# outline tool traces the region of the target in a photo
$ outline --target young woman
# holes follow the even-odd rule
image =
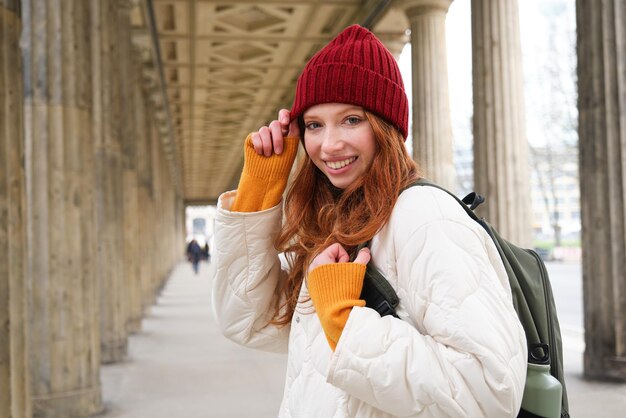
[[[491,238],[449,195],[432,187],[405,188],[421,176],[403,145],[408,132],[408,105],[400,73],[394,58],[370,31],[351,25],[312,58],[299,78],[292,110],[281,110],[277,119],[245,139],[245,163],[237,191],[225,192],[219,199],[215,238],[217,269],[212,295],[218,322],[225,336],[243,345],[264,350],[288,352],[288,368],[280,417],[515,417],[519,409],[525,380],[527,352],[524,333],[513,307],[507,277]],[[395,289],[400,298],[397,317],[379,315],[360,298],[367,263],[373,263]],[[300,141],[305,149],[284,202],[280,204]],[[370,247],[355,254],[357,245],[370,240]]]

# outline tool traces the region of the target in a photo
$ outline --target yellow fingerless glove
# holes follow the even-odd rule
[[[358,306],[364,307],[366,301],[359,299],[363,284],[366,269],[366,265],[358,263],[335,263],[322,265],[312,270],[308,275],[307,282],[309,293],[331,349],[334,351],[353,307]]]
[[[253,146],[251,135],[247,136],[244,146],[244,166],[239,183],[236,196],[230,210],[234,212],[255,212],[271,208],[277,205],[281,199],[287,184],[288,177],[296,155],[299,142],[299,137],[284,137],[283,152],[279,155],[273,154],[269,157],[257,154]]]

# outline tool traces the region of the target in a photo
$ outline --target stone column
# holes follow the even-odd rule
[[[143,249],[143,242],[148,238],[141,227],[141,220],[145,213],[145,205],[144,196],[141,190],[140,181],[141,160],[145,157],[140,153],[145,152],[142,146],[145,140],[146,118],[146,109],[140,81],[141,70],[138,64],[129,69],[129,80],[131,80],[132,97],[128,101],[127,115],[132,115],[131,123],[132,128],[124,138],[123,147],[124,187],[124,194],[125,272],[129,301],[129,332],[136,332],[140,330],[143,313],[142,280],[143,264],[147,262],[146,253]]]
[[[179,262],[183,259],[183,254],[186,247],[186,236],[185,223],[186,221],[185,206],[183,198],[179,193],[176,197],[177,203],[174,216],[176,220],[175,245],[172,256],[175,264]],[[209,240],[209,246],[211,246],[211,242]],[[209,252],[214,249],[209,248]]]
[[[452,133],[449,104],[445,25],[446,13],[453,0],[405,0],[398,3],[405,11],[410,23],[411,33],[412,69],[412,118],[413,152],[414,159],[419,163],[428,179],[452,190],[455,184],[455,171],[453,161]]]
[[[120,43],[126,41],[119,36],[118,2],[114,0],[92,0],[92,46],[93,56],[91,72],[94,92],[93,100],[94,112],[93,135],[95,143],[96,202],[97,252],[97,276],[99,285],[101,362],[106,363],[118,362],[125,357],[127,350],[127,299],[124,281],[123,198],[122,166],[121,157],[121,130],[122,104],[120,80],[120,61],[126,58],[120,55]]]
[[[619,0],[592,1],[578,0],[576,4],[578,41],[579,131],[582,238],[583,248],[583,274],[585,333],[584,374],[589,378],[626,380],[626,196],[624,171],[626,172],[626,56],[626,4]]]
[[[137,137],[136,120],[139,114],[144,112],[143,97],[141,97],[138,64],[131,42],[130,17],[131,4],[127,1],[118,1],[120,49],[120,85],[122,98],[121,102],[122,110],[120,117],[121,135],[121,156],[123,180],[123,195],[124,285],[122,291],[127,297],[128,308],[126,321],[128,332],[135,332],[140,329],[142,313],[139,292],[140,279],[138,245],[141,238],[139,231],[137,157]]]
[[[156,131],[152,138],[153,142],[151,147],[152,153],[152,170],[151,174],[153,189],[153,209],[151,219],[151,223],[154,230],[154,238],[153,261],[154,265],[152,281],[152,288],[151,295],[154,301],[159,294],[165,273],[163,265],[164,261],[162,255],[163,247],[163,231],[162,227],[163,219],[162,213],[163,203],[162,160],[161,156],[162,150],[162,143],[159,135]]]
[[[81,0],[66,0],[61,8],[43,0],[23,0],[22,4],[23,30],[22,39],[24,66],[26,165],[28,218],[29,310],[30,317],[29,348],[33,415],[37,417],[74,417],[94,414],[102,410],[98,358],[95,289],[93,262],[93,209],[90,192],[93,187],[92,163],[90,62],[89,41],[90,22],[88,4]]]
[[[165,218],[166,222],[167,247],[165,251],[167,255],[167,277],[170,276],[172,269],[175,264],[175,252],[178,247],[178,253],[184,251],[184,246],[178,242],[176,233],[177,229],[177,196],[174,177],[169,169],[169,164],[166,162],[168,169],[166,186],[167,188],[167,198],[166,202],[167,208],[167,214]]]
[[[152,172],[151,156],[152,132],[149,115],[147,112],[144,123],[137,125],[139,128],[137,139],[139,202],[141,210],[141,215],[139,219],[139,234],[141,237],[139,244],[141,295],[141,305],[143,314],[147,310],[153,300],[151,296],[152,288],[151,284],[154,271],[153,257],[154,251],[154,241],[157,237],[154,234],[154,229],[151,223],[151,215],[153,207],[151,170]]]
[[[474,147],[474,190],[486,197],[486,203],[479,208],[479,213],[491,222],[505,238],[519,245],[530,246],[532,242],[531,208],[528,153],[528,144],[525,132],[525,123],[521,50],[517,0],[472,0],[471,5],[473,61],[473,98],[474,108],[473,125]]]
[[[31,417],[28,371],[27,334],[28,329],[26,295],[26,210],[24,168],[23,99],[22,71],[19,41],[21,31],[20,10],[20,0],[0,0],[0,325],[0,397],[0,416],[11,418]]]
[[[161,236],[159,254],[163,255],[160,260],[161,270],[159,285],[159,294],[171,272],[172,266],[172,259],[171,255],[172,247],[172,228],[174,224],[174,218],[171,216],[173,211],[173,205],[174,183],[169,163],[167,159],[165,150],[162,145],[159,149],[160,189],[160,200],[159,207],[161,210],[159,217],[160,235]]]

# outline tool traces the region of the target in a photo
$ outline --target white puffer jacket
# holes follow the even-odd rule
[[[412,187],[400,195],[388,223],[374,238],[371,245],[372,262],[390,282],[400,297],[399,318],[381,317],[373,309],[356,307],[352,310],[335,352],[331,351],[310,301],[298,305],[290,327],[266,326],[273,312],[274,290],[284,275],[273,241],[280,226],[282,214],[281,206],[255,213],[229,212],[236,190],[220,196],[215,233],[217,267],[213,290],[213,301],[218,322],[225,336],[245,346],[271,351],[289,351],[285,390],[279,416],[292,418],[397,417],[515,417],[520,406],[526,374],[527,357],[525,335],[512,305],[510,289],[505,271],[493,242],[481,226],[474,222],[452,198],[440,190],[429,187]],[[301,291],[301,299],[309,299],[305,282]]]

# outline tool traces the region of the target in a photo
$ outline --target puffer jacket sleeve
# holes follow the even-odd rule
[[[287,352],[289,326],[279,327],[268,323],[273,316],[278,286],[287,274],[282,269],[278,254],[273,244],[281,224],[282,212],[280,204],[267,210],[256,212],[232,212],[228,209],[234,198],[236,191],[224,193],[219,199],[214,232],[216,272],[212,287],[212,297],[215,317],[222,332],[226,337],[242,345],[267,351]]]
[[[512,306],[510,292],[493,242],[462,215],[423,216],[421,221],[411,221],[420,207],[441,205],[440,191],[419,191],[422,202],[396,218],[394,241],[399,293],[405,316],[402,320],[388,316],[382,318],[372,309],[357,307],[353,309],[331,360],[328,377],[329,382],[376,408],[398,417],[515,417],[520,407],[526,373],[526,344],[524,332]]]

